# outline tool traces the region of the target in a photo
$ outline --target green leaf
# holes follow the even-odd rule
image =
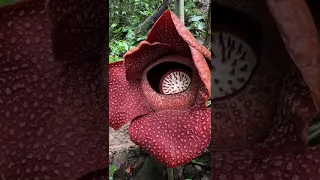
[[[199,165],[205,166],[207,165],[201,162],[196,160],[192,160],[192,163]]]
[[[127,39],[131,40],[135,39],[135,35],[133,31],[130,29],[129,29],[127,34],[126,37]]]
[[[191,19],[191,21],[195,22],[193,21],[199,21],[205,18],[202,16],[193,16]]]
[[[15,0],[0,0],[0,6],[9,5],[9,4],[13,4],[17,1]]]
[[[122,42],[118,42],[121,44],[122,48],[122,50],[127,51],[129,50],[129,47],[126,41],[120,41]]]
[[[200,30],[204,30],[205,27],[205,23],[203,22],[199,22],[197,27],[199,31]]]
[[[211,100],[208,100],[206,104],[208,109],[210,106],[211,108]]]
[[[117,169],[117,166],[115,165],[111,165],[109,168],[109,178],[111,176],[112,178],[114,174]]]

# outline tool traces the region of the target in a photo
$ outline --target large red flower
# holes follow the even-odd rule
[[[141,42],[138,47],[132,49],[124,55],[124,61],[110,64],[109,71],[109,125],[115,129],[118,129],[131,120],[129,131],[131,140],[140,146],[156,158],[167,166],[174,167],[188,162],[203,152],[210,142],[211,136],[211,110],[206,107],[206,102],[210,97],[211,83],[210,69],[207,60],[211,59],[210,51],[200,44],[192,35],[182,23],[175,14],[168,9],[158,20],[151,30],[146,40]]]
[[[222,96],[212,101],[213,111],[213,164],[212,168],[213,174],[213,179],[220,179],[233,180],[237,179],[268,180],[289,179],[295,180],[320,179],[320,151],[319,146],[307,148],[307,135],[308,123],[319,113],[320,83],[320,49],[317,31],[310,12],[304,0],[281,0],[266,0],[266,5],[258,1],[256,6],[261,8],[259,13],[255,12],[256,17],[262,16],[256,14],[267,12],[260,7],[268,8],[275,21],[290,57],[285,52],[284,48],[276,31],[272,32],[272,19],[268,16],[260,21],[270,26],[264,26],[265,43],[260,46],[264,47],[258,61],[251,55],[254,47],[250,48],[243,44],[237,64],[230,61],[229,66],[221,66],[221,59],[213,59],[213,65],[237,70],[235,76],[229,76],[233,80],[240,78],[249,82],[245,85],[237,82],[237,91],[226,96]],[[213,88],[220,88],[226,92],[228,88],[227,84],[213,84]],[[226,49],[216,53],[224,55],[232,47],[226,42]],[[223,77],[217,73],[213,78],[222,81]],[[234,49],[238,50],[239,40],[234,40],[236,45]],[[230,59],[237,58],[236,54],[231,54]],[[251,8],[245,5],[241,7]],[[253,66],[257,66],[253,72]]]
[[[107,43],[108,25],[108,6],[107,1],[101,0],[90,1],[84,0],[28,0],[0,8],[0,127],[1,131],[0,140],[0,180],[32,179],[36,180],[89,179],[95,176],[98,178],[102,175],[107,179],[108,171],[108,151],[107,111],[105,103],[107,99],[105,88],[103,62],[108,62],[103,59],[102,54],[104,47]],[[99,169],[105,169],[104,174],[99,174]]]

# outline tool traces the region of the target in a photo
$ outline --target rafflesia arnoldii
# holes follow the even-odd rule
[[[212,100],[213,131],[213,140],[212,167],[213,179],[226,180],[281,180],[303,180],[320,179],[320,151],[319,146],[309,147],[307,143],[308,123],[319,113],[320,95],[320,50],[318,34],[310,12],[304,0],[268,0],[264,2],[249,3],[250,7],[244,5],[240,7],[252,8],[256,3],[261,11],[253,11],[259,18],[262,12],[266,12],[266,18],[262,22],[264,40],[258,62],[252,55],[252,50],[257,47],[249,48],[244,42],[225,32],[216,32],[224,35],[217,36],[217,41],[213,47],[219,48],[213,50],[217,57],[228,57],[228,51],[232,52],[228,59],[218,58],[213,58],[213,67],[223,67],[231,72],[236,71],[228,80],[235,80],[229,82],[238,83],[238,89],[226,96],[222,95]],[[220,75],[224,72],[219,69],[213,72],[213,88],[218,88],[225,92],[232,83],[221,84],[225,77]],[[222,65],[222,59],[229,65]],[[248,77],[250,70],[253,76]],[[247,81],[246,85],[239,83]],[[270,26],[264,26],[267,22]],[[284,43],[283,47],[280,36]],[[255,71],[252,70],[255,65]],[[270,33],[274,29],[274,33]]]
[[[170,167],[175,167],[191,161],[194,158],[201,154],[207,147],[211,139],[211,110],[205,105],[210,98],[211,84],[210,70],[209,66],[211,57],[211,52],[199,43],[171,10],[166,10],[152,28],[146,40],[141,42],[137,47],[130,50],[124,56],[124,61],[114,63],[110,64],[109,71],[109,125],[116,130],[131,120],[129,131],[131,140],[152,155],[161,162]]]

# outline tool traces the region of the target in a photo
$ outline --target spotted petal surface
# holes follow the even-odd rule
[[[93,176],[102,177],[101,173],[107,174],[102,169],[107,169],[108,147],[107,141],[108,133],[106,123],[107,108],[105,104],[106,96],[103,78],[103,71],[102,50],[108,29],[106,25],[107,15],[107,5],[106,1],[69,1],[53,1],[57,4],[47,7],[52,10],[61,8],[58,4],[64,3],[61,9],[64,13],[60,14],[62,20],[68,14],[66,10],[70,7],[78,7],[77,15],[80,19],[70,19],[69,23],[74,23],[74,28],[79,33],[73,34],[69,26],[65,26],[64,36],[68,36],[68,39],[56,39],[55,29],[63,28],[48,14],[45,0],[27,0],[8,6],[0,7],[0,123],[1,131],[0,142],[1,146],[0,155],[0,179],[63,179],[74,180],[82,177],[93,178]],[[88,29],[91,33],[90,37],[99,52],[88,50],[81,42]],[[95,27],[101,30],[92,32],[90,19],[84,18],[84,14],[90,15],[92,12],[91,8],[97,9],[95,13],[102,15],[96,21]],[[72,46],[62,46],[64,53],[54,47],[53,42],[71,44]],[[79,62],[76,54],[69,56],[67,52],[75,53],[83,51],[86,55]],[[80,8],[82,3],[86,3],[86,8]]]
[[[127,52],[124,56],[125,60],[126,75],[126,79],[129,81],[137,81],[141,80],[141,77],[143,72],[150,64],[166,54],[173,53],[175,52],[170,45],[162,43],[157,42],[153,43],[149,43],[148,41],[141,41],[138,46],[133,48]]]
[[[96,0],[94,3],[89,0],[70,0],[66,1],[58,0],[48,0],[46,4],[47,12],[50,19],[52,31],[52,42],[55,58],[59,60],[72,59],[79,62],[86,61],[87,59],[91,59],[91,61],[99,61],[100,53],[105,50],[103,45],[109,42],[105,37],[106,27],[109,25],[107,21],[108,7],[108,0]]]
[[[274,18],[286,47],[291,57],[299,68],[308,85],[310,86],[312,95],[317,108],[320,108],[320,83],[319,79],[320,73],[320,59],[319,50],[320,48],[319,39],[316,26],[311,13],[308,6],[304,0],[291,1],[287,0],[280,2],[273,0],[265,0],[268,6],[271,14]],[[285,10],[285,13],[282,12]]]
[[[148,152],[161,162],[168,166],[173,167],[187,163],[204,151],[210,142],[211,138],[210,119],[210,109],[206,108],[206,101],[210,96],[210,71],[207,60],[211,58],[209,51],[197,41],[182,23],[177,18],[171,11],[167,10],[154,25],[146,41],[142,41],[137,47],[132,49],[125,54],[123,62],[115,63],[110,64],[109,69],[109,92],[110,102],[109,123],[111,127],[118,129],[127,122],[132,121],[130,125],[130,136],[132,141]],[[180,63],[189,67],[193,73],[192,81],[189,89],[183,92],[171,95],[162,95],[151,87],[148,73],[156,66],[167,61]]]
[[[315,79],[315,74],[311,75],[306,78],[306,75],[318,67],[313,57],[317,54],[312,50],[311,54],[307,51],[298,50],[301,45],[295,45],[293,40],[289,42],[285,41],[287,48],[294,52],[291,56],[295,63],[313,64],[310,72],[306,72],[305,69],[295,65],[291,59],[284,54],[286,50],[281,44],[280,40],[277,35],[278,32],[270,30],[271,28],[264,31],[264,36],[266,42],[263,48],[264,53],[262,54],[255,70],[249,80],[247,85],[234,94],[212,102],[214,123],[213,128],[213,133],[216,133],[215,143],[216,147],[226,149],[251,147],[263,141],[267,138],[277,144],[285,144],[283,141],[291,142],[295,148],[306,147],[306,136],[305,136],[307,124],[317,112],[312,102],[313,92],[318,90],[314,86],[310,86],[308,82]],[[307,28],[303,29],[304,18],[293,18],[291,22],[295,24],[297,19],[302,21],[300,25],[300,34],[306,34],[304,42],[308,44],[312,42],[317,43],[313,40],[318,38],[317,34]],[[279,23],[283,20],[283,23],[277,26],[289,28],[285,31],[280,29],[280,36],[284,33],[285,39],[292,38],[289,34],[291,26],[286,26],[282,24],[288,22],[279,17]],[[277,12],[279,16],[284,17],[283,8]],[[303,16],[309,12],[303,11],[303,13],[296,13],[297,16]],[[277,9],[286,2],[290,4],[291,1],[281,1]],[[275,133],[275,126],[283,132]],[[289,149],[284,146],[276,149],[281,150]],[[292,31],[292,34],[298,36],[297,31]],[[305,7],[296,5],[295,8],[300,7],[305,10]],[[300,141],[295,146],[293,142]],[[271,139],[270,134],[275,134]],[[302,57],[310,56],[310,58],[302,58]],[[286,68],[286,71],[281,70]],[[308,24],[308,27],[312,26]],[[228,138],[229,140],[225,143]]]
[[[146,115],[152,111],[144,101],[142,95],[141,88],[139,87],[139,83],[131,83],[126,80],[125,73],[125,68],[124,61],[120,61],[115,63],[109,64],[109,109],[110,107],[109,116],[109,125],[113,128],[117,130],[118,129],[128,122],[139,116]]]
[[[245,87],[234,94],[213,102],[213,117],[216,121],[213,126],[214,143],[212,160],[214,165],[212,169],[214,179],[252,179],[256,180],[279,179],[319,179],[319,146],[308,148],[307,143],[308,124],[318,112],[317,105],[318,79],[319,59],[318,35],[308,9],[304,1],[282,1],[266,0],[267,7],[277,23],[277,28],[269,24],[269,29],[264,31],[265,40],[267,45],[263,46],[263,53],[252,76]],[[285,49],[279,41],[280,36],[284,39]],[[286,49],[289,53],[290,57],[285,56]],[[280,30],[271,32],[273,28]],[[254,6],[250,2],[245,3]],[[266,13],[262,11],[260,15]]]
[[[276,180],[280,179],[289,180],[302,180],[319,179],[320,175],[320,151],[319,147],[313,147],[302,153],[288,153],[281,155],[273,155],[263,156],[255,154],[250,151],[246,151],[229,153],[225,153],[219,152],[215,153],[212,161],[213,165],[212,169],[213,179],[230,180],[236,180],[234,179],[244,180],[248,179],[253,180]]]
[[[195,39],[191,33],[179,19],[174,13],[167,9],[160,18],[159,18],[150,31],[150,33],[147,38],[147,42],[159,42],[169,44],[173,49],[177,49],[181,52],[191,52],[193,56],[198,56],[197,53],[202,55],[198,57],[194,57],[194,62],[198,70],[200,76],[205,85],[211,94],[211,77],[210,70],[205,58],[210,61],[211,57],[211,52],[207,48],[202,45]]]
[[[210,109],[191,109],[193,110],[179,111],[162,111],[153,113],[143,117],[135,119],[130,125],[129,131],[131,140],[142,147],[157,159],[164,164],[171,167],[176,167],[189,162],[203,152],[210,142],[211,136],[210,121],[209,121],[211,113]]]

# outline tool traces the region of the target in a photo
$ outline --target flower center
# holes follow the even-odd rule
[[[150,69],[147,74],[147,78],[149,83],[153,89],[157,92],[161,94],[167,95],[180,93],[188,89],[191,83],[192,75],[192,70],[187,66],[183,64],[176,62],[168,61],[159,64]]]
[[[148,66],[143,72],[140,83],[142,92],[145,100],[153,110],[157,111],[170,110],[184,110],[188,109],[193,106],[197,99],[199,91],[199,88],[202,82],[200,76],[198,75],[196,67],[194,65],[192,57],[178,54],[170,54],[160,58]]]
[[[238,90],[244,86],[251,76],[253,71],[257,64],[258,60],[253,50],[245,41],[234,35],[226,32],[218,32],[213,33],[212,49],[214,58],[213,57],[212,65],[213,67],[211,71],[212,83],[212,99],[221,98],[236,92]]]
[[[178,70],[172,70],[166,73],[162,78],[160,82],[160,90],[162,94],[166,94],[166,95],[179,93],[184,91],[187,90],[191,83],[191,78],[188,72],[184,70],[180,69],[176,69]]]

